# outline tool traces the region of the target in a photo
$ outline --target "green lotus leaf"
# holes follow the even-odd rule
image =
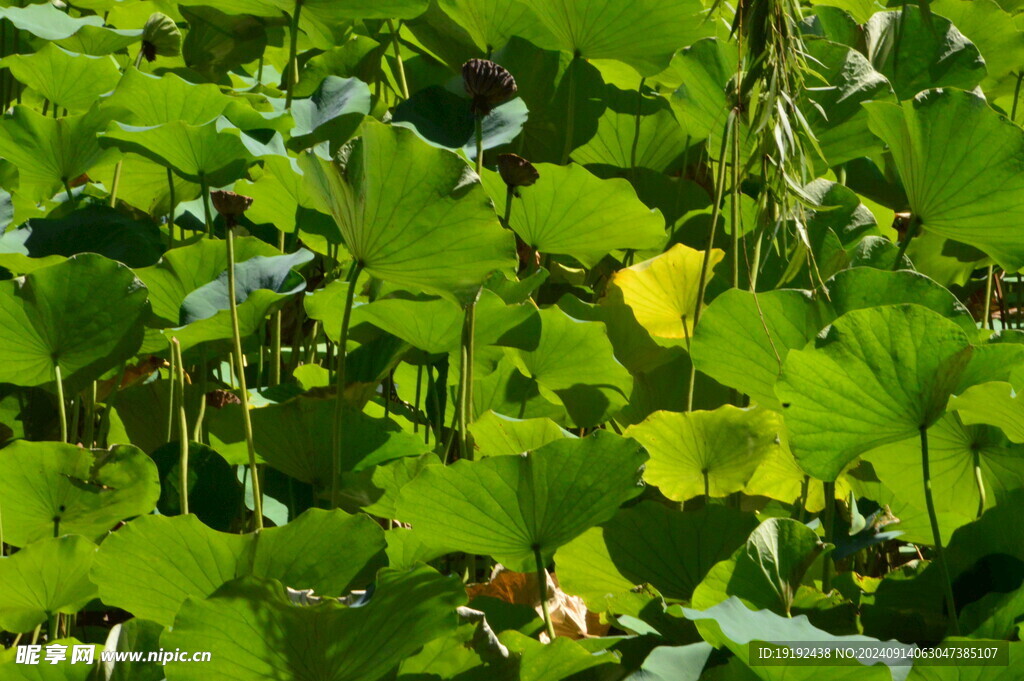
[[[907,270],[891,272],[868,267],[855,267],[838,273],[827,282],[829,300],[815,303],[809,292],[784,289],[755,294],[732,289],[717,297],[703,314],[692,341],[692,352],[697,368],[718,381],[747,393],[759,403],[773,409],[781,408],[773,389],[789,350],[803,348],[828,323],[847,312],[879,306],[910,303],[924,306],[953,321],[973,337],[975,324],[967,309],[947,290],[923,275]]]
[[[145,127],[180,121],[195,126],[201,126],[223,115],[235,125],[244,130],[255,129],[271,129],[287,131],[292,122],[277,112],[264,113],[256,110],[244,99],[227,95],[216,85],[209,83],[198,84],[187,81],[171,72],[158,77],[129,67],[124,73],[112,94],[102,100],[102,108],[111,111],[114,118],[122,123]]]
[[[692,360],[698,369],[721,383],[743,391],[759,404],[776,409],[780,407],[774,388],[786,356],[790,350],[804,347],[825,324],[807,292],[795,290],[777,290],[754,294],[738,289],[730,289],[715,299],[702,314],[691,343]]]
[[[95,136],[109,124],[109,114],[94,108],[85,114],[54,119],[43,116],[25,106],[15,105],[0,121],[0,156],[16,166],[18,182],[14,191],[32,202],[50,199],[57,191],[66,190],[69,184],[96,166],[114,156],[115,152],[102,150]]]
[[[604,84],[599,70],[585,60],[573,60],[566,64],[560,52],[542,49],[519,37],[513,37],[504,48],[494,53],[491,58],[508,70],[515,78],[520,96],[529,111],[529,117],[517,142],[522,147],[515,151],[535,164],[542,162],[562,164],[567,143],[566,139],[571,131],[572,139],[569,148],[576,148],[587,142],[597,131],[598,120],[604,111]],[[573,110],[574,123],[569,131],[567,120],[568,110]]]
[[[948,19],[940,16],[926,18],[917,6],[908,6],[902,10],[876,13],[865,25],[866,54],[874,67],[888,79],[900,100],[910,99],[923,90],[936,87],[952,87],[970,90],[979,84],[986,76],[986,63],[976,46],[964,37]]]
[[[742,409],[727,405],[714,410],[685,413],[658,411],[639,424],[631,426],[625,433],[644,445],[651,457],[644,474],[646,480],[658,486],[665,496],[679,502],[704,494],[713,497],[721,497],[743,489],[761,460],[778,447],[778,438],[783,426],[777,414],[765,409]]]
[[[141,127],[115,122],[99,137],[101,145],[137,154],[172,169],[182,177],[192,182],[217,186],[227,184],[241,177],[254,157],[242,139],[242,133],[222,116],[201,125],[192,125],[178,120],[158,125]]]
[[[582,56],[586,59],[617,59],[628,64],[645,76],[651,76],[663,70],[677,50],[713,32],[713,26],[703,21],[704,7],[694,0],[638,0],[626,8],[612,0],[523,0],[555,39],[542,46]]]
[[[351,137],[371,108],[370,86],[356,78],[340,78],[336,76],[327,76],[308,99],[294,100],[291,111],[295,122],[288,145],[291,149],[299,151],[329,139],[332,152]]]
[[[510,226],[527,245],[543,253],[571,255],[590,268],[604,256],[615,249],[661,249],[667,240],[663,219],[659,211],[648,209],[637,197],[632,187],[623,179],[600,179],[579,165],[559,166],[549,164],[536,164],[540,177],[535,185],[521,189],[521,198],[514,198]],[[483,181],[500,214],[505,211],[507,188],[496,172],[485,171]],[[629,224],[631,229],[623,230],[623,224]]]
[[[132,267],[144,267],[157,263],[163,251],[159,231],[153,223],[134,219],[120,212],[105,206],[89,205],[61,217],[30,219],[22,228],[11,230],[0,237],[0,265],[15,271],[30,271],[35,268],[24,262],[25,259],[37,259],[59,256],[69,257],[86,252],[96,253]]]
[[[672,70],[681,83],[677,90],[671,95],[670,102],[687,137],[696,142],[714,135],[720,137],[728,115],[729,106],[726,97],[725,89],[730,79],[734,76],[737,57],[735,45],[720,40],[708,38],[700,40],[680,51],[672,61]],[[716,154],[720,146],[713,141],[708,144]]]
[[[617,657],[608,650],[592,651],[575,641],[561,636],[548,644],[530,638],[515,629],[501,633],[499,640],[520,658],[519,677],[520,681],[558,681],[580,675],[585,676],[589,669],[600,679],[602,672],[617,675],[606,666],[619,663]]]
[[[221,1],[214,6],[179,6],[178,9],[189,28],[182,43],[181,56],[186,66],[201,75],[204,80],[216,82],[222,79],[231,71],[242,65],[258,60],[268,46],[267,22],[254,16],[229,14]]]
[[[591,165],[609,165],[621,168],[646,168],[661,173],[670,169],[687,148],[686,137],[667,100],[659,97],[641,96],[636,90],[623,90],[609,83],[605,88],[605,111],[599,120],[596,134],[581,146],[573,150],[572,157],[578,163]]]
[[[40,539],[0,562],[0,577],[6,587],[0,597],[0,627],[12,632],[29,632],[57,613],[72,614],[81,609],[96,596],[96,587],[88,580],[88,573],[96,552],[96,545],[82,536],[70,535],[61,537]]]
[[[459,348],[465,312],[450,301],[440,298],[417,300],[401,298],[387,298],[356,307],[352,314],[352,323],[367,322],[431,354],[449,353]],[[475,337],[478,345],[502,344],[505,335],[516,328],[536,320],[537,310],[530,304],[506,305],[497,294],[485,289],[477,303]],[[311,317],[324,320],[325,331],[332,338],[338,338],[341,310],[334,309],[327,315],[320,313],[321,305],[312,305],[318,293],[306,298],[307,308]]]
[[[510,357],[523,374],[534,379],[553,401],[561,401],[575,424],[582,427],[589,427],[605,421],[623,406],[632,386],[632,377],[616,358],[604,323],[583,321],[572,318],[557,307],[540,310],[541,326],[540,337],[535,349],[518,351]]]
[[[1016,270],[1024,265],[1024,249],[1013,225],[1024,212],[1024,175],[1017,162],[1024,151],[1024,132],[989,108],[983,97],[955,90],[930,90],[899,106],[886,102],[866,103],[871,129],[888,144],[909,200],[911,211],[927,231],[977,247],[989,255],[1008,270]]]
[[[806,96],[811,103],[803,108],[809,125],[816,135],[818,144],[830,166],[834,167],[882,148],[879,141],[869,129],[867,114],[860,104],[866,101],[885,101],[894,99],[891,85],[859,51],[844,45],[818,40],[807,42],[808,54],[816,63],[808,83]]]
[[[537,449],[550,442],[564,438],[576,437],[547,418],[523,419],[514,419],[489,410],[478,417],[469,427],[480,456],[517,455]]]
[[[780,446],[767,455],[760,463],[742,492],[750,496],[762,496],[786,503],[796,503],[803,502],[803,507],[810,513],[821,512],[825,506],[825,496],[822,484],[810,481],[791,451],[787,442],[783,438]],[[836,482],[835,490],[836,498],[847,498],[850,490],[845,476],[840,476]]]
[[[515,571],[535,571],[535,549],[547,564],[557,548],[579,536],[583,531],[612,517],[620,505],[638,493],[639,468],[647,456],[633,442],[599,430],[583,440],[557,440],[523,456],[495,456],[474,462],[460,461],[449,467],[428,466],[401,490],[397,518],[410,523],[420,540],[434,547],[489,555]]]
[[[530,8],[517,0],[439,0],[439,6],[457,24],[466,31],[478,48],[486,54],[501,48],[515,35],[537,44],[551,39],[547,31]]]
[[[642,503],[619,511],[613,519],[587,531],[558,550],[557,554],[559,583],[567,593],[581,596],[593,610],[602,611],[609,595],[627,593],[640,584],[651,584],[666,598],[689,600],[697,586],[716,562],[729,558],[757,526],[757,520],[751,515],[721,506],[708,506],[697,511],[681,512],[653,502]]]
[[[330,219],[314,210],[316,204],[308,192],[301,172],[297,168],[293,159],[271,155],[263,160],[262,173],[252,168],[249,173],[254,179],[240,179],[235,184],[235,191],[253,199],[252,205],[246,213],[246,218],[256,225],[267,224],[282,232],[294,232],[298,226],[303,233],[303,241],[308,248],[322,252],[309,236],[309,231],[322,224],[328,224],[332,234],[324,242],[341,243],[340,235],[333,235],[338,230]],[[318,224],[314,225],[314,218]]]
[[[118,445],[108,450],[89,450],[61,443],[17,441],[0,450],[0,498],[4,499],[2,522],[4,541],[13,546],[24,546],[38,539],[54,536],[55,531],[95,538],[104,534],[122,519],[151,512],[161,492],[156,467],[142,451],[129,445]]]
[[[0,8],[0,18],[7,20],[16,28],[27,32],[45,41],[52,41],[61,40],[74,35],[85,27],[102,27],[104,23],[102,17],[96,15],[83,17],[73,17],[54,6],[48,4],[30,4],[24,7],[8,7]]]
[[[893,642],[882,642],[870,637],[859,635],[834,635],[811,624],[805,615],[790,617],[779,615],[769,610],[750,611],[736,596],[707,609],[683,608],[684,617],[696,622],[704,635],[718,638],[763,681],[807,681],[821,677],[821,669],[817,667],[788,665],[764,666],[752,664],[751,642],[784,642],[783,646],[793,648],[805,644],[812,644],[817,647],[834,647],[853,648],[871,652],[860,653],[860,665],[829,667],[829,678],[839,681],[904,681],[911,668],[883,655],[894,646],[905,650],[908,655],[912,645]]]
[[[324,444],[331,442],[333,429],[334,400],[302,396],[284,402],[255,409],[250,414],[258,459],[295,479],[313,485],[316,491],[330,489],[332,468],[331,449]],[[374,418],[356,410],[347,410],[343,415],[345,438],[342,448],[341,472],[360,471],[381,463],[404,457],[415,457],[429,450],[420,437],[403,431],[394,421]],[[243,464],[249,461],[241,419],[240,407],[230,406],[209,417],[211,444],[232,464]]]
[[[143,29],[117,29],[86,24],[81,27],[74,35],[54,41],[55,44],[71,52],[87,55],[100,56],[111,55],[121,51],[142,40],[143,36]]]
[[[329,601],[306,607],[294,605],[279,582],[248,578],[228,584],[206,600],[189,599],[181,608],[172,630],[161,636],[161,646],[195,650],[204,645],[212,652],[212,661],[202,664],[171,663],[167,667],[169,681],[198,681],[209,678],[209,674],[249,681],[272,678],[284,681],[298,681],[312,676],[335,681],[375,681],[426,643],[454,631],[457,623],[456,608],[466,603],[463,585],[423,565],[404,571],[390,569],[381,572],[369,604],[349,608]]]
[[[133,618],[125,622],[114,625],[111,629],[104,648],[121,652],[146,651],[154,651],[159,649],[159,638],[165,627],[151,621],[137,618]],[[165,677],[160,663],[155,661],[150,662],[145,659],[133,660],[129,658],[113,663],[109,681],[162,681]]]
[[[567,412],[557,395],[552,395],[545,390],[543,394],[537,381],[521,372],[514,361],[507,356],[498,361],[493,372],[475,379],[474,384],[474,414],[482,414],[489,410],[521,419],[538,418],[548,418],[562,425],[567,425]]]
[[[167,251],[156,265],[136,270],[135,274],[147,287],[153,315],[157,324],[162,327],[178,326],[180,322],[180,309],[186,298],[194,291],[216,280],[227,268],[226,248],[222,242],[205,239]],[[235,238],[235,254],[236,266],[256,256],[263,256],[265,260],[280,254],[277,249],[254,237]]]
[[[362,135],[344,147],[337,161],[327,162],[306,153],[300,160],[309,186],[338,224],[349,252],[373,275],[398,286],[408,286],[466,301],[493,271],[511,267],[515,260],[511,235],[502,230],[483,190],[465,162],[449,151],[430,147],[409,130],[368,122],[362,127]]]
[[[645,659],[636,677],[643,681],[699,681],[709,658],[714,649],[710,644],[702,641],[682,646],[659,646],[652,650]]]
[[[1024,487],[1024,448],[1011,444],[999,430],[993,427],[966,425],[950,412],[928,429],[931,483],[936,511],[943,517],[939,528],[946,534],[976,519],[982,508],[977,478],[979,474],[986,494],[985,509],[990,508],[1012,490]],[[894,508],[893,513],[902,521],[893,527],[904,532],[901,540],[929,546],[934,541],[927,521],[923,482],[919,471],[921,454],[919,438],[915,437],[882,446],[863,457],[872,464],[876,477],[898,496],[901,501],[915,508],[918,522],[914,522],[914,516],[905,509]]]
[[[55,380],[57,366],[65,384],[75,390],[134,355],[142,343],[143,323],[150,313],[146,290],[128,267],[98,255],[86,253],[30,273],[24,277],[0,283],[0,353],[5,359],[0,365],[0,381],[25,386],[47,385]]]
[[[167,626],[172,624],[176,613],[188,598],[205,598],[235,577],[250,576],[277,579],[296,589],[312,589],[321,596],[343,595],[351,588],[366,585],[383,562],[384,531],[365,515],[351,516],[339,510],[310,509],[283,527],[265,529],[258,535],[241,535],[218,532],[207,527],[193,515],[175,516],[147,516],[137,519],[107,538],[97,554],[90,576],[104,602]],[[154,560],[153,547],[160,547],[159,558]]]
[[[16,78],[51,103],[75,113],[87,111],[99,96],[113,90],[120,78],[120,72],[115,61],[109,56],[95,57],[71,53],[51,43],[47,44],[38,51],[27,55],[12,55],[0,60],[0,65],[6,66]]]
[[[743,545],[729,558],[714,565],[693,592],[692,604],[694,608],[706,609],[737,596],[749,607],[768,610],[787,616],[791,615],[803,577],[825,547],[813,530],[798,521],[786,518],[770,518],[757,527]]]
[[[1024,443],[1024,408],[1015,388],[1009,382],[993,381],[971,386],[962,393],[951,398],[948,409],[957,411],[965,424],[987,424],[996,426],[1001,429],[1012,442]]]
[[[187,488],[190,512],[211,528],[227,531],[231,529],[243,502],[244,490],[237,477],[236,470],[218,452],[206,445],[191,440],[188,444]],[[162,482],[161,495],[156,509],[163,515],[177,515],[182,512],[181,505],[182,478],[180,440],[166,442],[152,451],[151,455],[158,468]],[[124,419],[124,411],[119,409],[118,416]],[[166,433],[160,433],[161,439],[166,439]],[[169,393],[165,384],[163,393]],[[194,414],[189,422],[194,422]]]
[[[824,338],[805,350],[790,350],[775,392],[786,408],[785,413],[794,453],[804,470],[818,479],[835,480],[844,467],[860,455],[884,444],[910,438],[932,425],[942,414],[948,399],[970,357],[971,347],[963,330],[939,314],[917,305],[893,305],[852,311],[835,321]]]
[[[258,331],[268,315],[285,300],[304,290],[306,285],[303,277],[292,269],[313,260],[314,254],[304,248],[294,253],[267,257],[256,255],[235,266],[237,311],[241,335],[245,337]],[[181,303],[179,314],[179,326],[163,331],[167,338],[175,337],[180,341],[184,350],[204,342],[231,338],[233,334],[226,269],[218,278],[188,293]]]
[[[463,150],[470,159],[476,159],[475,118],[472,112],[471,100],[466,96],[453,93],[439,86],[432,86],[419,91],[396,107],[393,116],[394,124],[414,131],[422,139],[432,145],[453,150]],[[493,109],[482,121],[483,150],[489,149],[510,143],[519,135],[528,118],[528,111],[522,99],[515,98]]]

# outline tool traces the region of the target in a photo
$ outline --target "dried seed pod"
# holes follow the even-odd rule
[[[513,188],[533,185],[539,177],[539,173],[532,163],[514,153],[506,153],[498,156],[498,170],[502,179],[508,187]]]
[[[473,113],[480,115],[485,115],[498,106],[514,97],[517,92],[517,87],[513,76],[503,67],[491,61],[480,59],[471,59],[462,66],[462,73],[465,89],[473,98]]]
[[[234,226],[237,217],[245,213],[249,208],[254,200],[250,197],[238,194],[232,191],[218,190],[210,193],[213,206],[218,213],[224,217],[229,226]]]
[[[206,393],[205,397],[207,405],[217,409],[221,409],[230,404],[240,404],[241,400],[236,394],[221,389],[217,389]]]
[[[162,13],[154,13],[149,18],[143,29],[142,42],[142,54],[148,62],[154,61],[157,56],[176,56],[180,54],[182,40],[180,31],[173,19]]]

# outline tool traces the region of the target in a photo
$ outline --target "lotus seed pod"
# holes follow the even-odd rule
[[[211,198],[213,206],[218,213],[223,216],[230,226],[233,226],[237,217],[245,213],[249,208],[254,200],[250,197],[238,194],[232,191],[220,190],[211,192]]]
[[[142,53],[146,60],[150,62],[154,61],[157,56],[176,56],[180,54],[182,40],[180,31],[174,21],[167,15],[160,13],[154,13],[149,18],[143,29],[142,41]]]
[[[509,188],[532,186],[539,177],[539,173],[533,164],[518,155],[511,153],[498,155],[498,170],[502,179]]]
[[[465,89],[472,96],[474,114],[485,115],[499,105],[509,100],[517,94],[517,88],[514,78],[505,68],[491,61],[479,59],[471,59],[462,66],[462,73]]]

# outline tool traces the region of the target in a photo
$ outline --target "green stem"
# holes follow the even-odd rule
[[[185,404],[185,376],[181,345],[177,338],[172,338],[172,354],[175,358],[178,371],[176,380],[177,388],[179,433],[179,466],[180,480],[179,484],[180,502],[180,513],[186,516],[189,512],[188,485],[189,444],[187,418]]]
[[[476,157],[475,161],[476,165],[476,172],[478,176],[482,176],[483,162],[483,137],[482,124],[483,116],[478,113],[475,117],[475,130],[476,152]]]
[[[105,449],[109,444],[108,440],[111,414],[126,371],[126,364],[122,362],[109,394],[107,396],[104,408],[100,418],[99,431],[99,439]]]
[[[480,294],[479,289],[474,296],[473,300],[466,306],[463,333],[463,361],[460,371],[463,388],[460,394],[460,407],[459,412],[461,421],[459,425],[460,437],[460,454],[462,458],[473,460],[473,440],[468,427],[474,421],[473,406],[473,391],[475,348],[475,330],[476,304]]]
[[[728,117],[724,127],[719,159],[719,165],[716,179],[715,196],[711,218],[711,225],[707,245],[703,255],[693,318],[693,329],[696,330],[700,317],[708,276],[710,257],[713,247],[717,229],[717,225],[721,212],[721,204],[724,193],[725,175],[726,166],[725,157],[730,134],[734,134],[735,116],[734,111]],[[693,409],[694,389],[696,374],[696,368],[691,359],[691,367],[688,390],[687,405],[687,413]]]
[[[203,204],[204,220],[207,237],[212,238],[213,233],[212,222],[212,218],[210,210],[210,191],[209,186],[204,174],[200,174],[201,193]]]
[[[167,175],[169,194],[169,204],[167,228],[168,228],[168,248],[170,249],[173,245],[173,238],[174,220],[176,204],[175,189],[172,170],[167,168]]]
[[[977,515],[979,519],[983,515],[987,502],[986,490],[981,468],[979,451],[975,450],[973,453],[973,465],[976,484],[979,495],[979,503]]]
[[[58,404],[58,411],[60,423],[61,442],[68,443],[68,435],[67,418],[63,384],[60,366],[57,363],[54,367]]]
[[[270,368],[269,385],[272,387],[279,385],[281,378],[282,354],[282,329],[283,311],[279,310],[272,316],[272,340],[271,338],[272,348]],[[282,254],[285,252],[285,234],[282,230],[278,236],[278,247]]]
[[[547,583],[547,572],[544,565],[539,546],[535,545],[533,548],[535,557],[538,586],[538,594],[540,598],[541,607],[546,630],[550,642],[555,641],[555,633],[548,604]]]
[[[133,64],[134,68],[139,69],[141,66],[144,57],[144,53],[141,47],[137,54]]]
[[[731,232],[732,264],[733,273],[732,282],[733,288],[739,288],[740,220],[739,202],[740,196],[740,170],[739,159],[740,153],[738,127],[738,122],[734,122],[731,147],[732,181],[732,189],[730,198],[731,210],[730,218],[732,227]]]
[[[1014,92],[1014,97],[1011,112],[1011,121],[1016,123],[1016,119],[1020,90],[1021,92],[1022,79],[1024,79],[1024,70],[1023,70],[1017,74],[1017,79]]]
[[[303,0],[295,0],[290,31],[290,41],[288,67],[289,71],[287,80],[285,108],[290,110],[292,104],[294,88],[299,79],[299,70],[297,52],[297,44],[299,29],[299,23]]]
[[[810,484],[810,478],[808,475],[804,475],[801,485],[801,495],[799,501],[799,505],[798,518],[800,522],[806,522],[806,510]]]
[[[255,528],[258,532],[263,529],[263,509],[261,487],[257,468],[253,432],[249,408],[249,402],[244,369],[244,361],[238,313],[237,309],[234,241],[234,225],[227,225],[226,235],[228,266],[228,293],[233,335],[234,356],[240,393],[243,421],[249,460],[250,472],[252,479],[253,501],[255,520]]]
[[[823,483],[824,501],[824,541],[833,543],[834,535],[835,503],[835,481],[826,481]],[[831,591],[832,569],[832,558],[827,555],[822,558],[823,563],[822,588],[823,592],[827,593]]]
[[[172,439],[175,416],[176,382],[175,384],[176,366],[176,354],[172,343],[170,350],[168,376],[170,388],[168,392],[168,406],[165,439],[165,444],[170,443]]]
[[[955,599],[947,564],[944,559],[941,534],[932,492],[930,470],[929,447],[926,425],[919,428],[922,460],[922,472],[926,506],[930,522],[934,545],[935,559],[939,564],[944,581],[946,605],[953,636],[960,636]]]
[[[419,423],[419,415],[422,390],[422,379],[423,369],[422,365],[417,365],[416,370],[416,381],[413,410],[414,417],[413,424],[413,433],[418,433]]]
[[[399,36],[392,19],[388,19],[387,24],[391,33],[393,46],[397,67],[400,85],[402,89],[402,98],[408,100],[410,95],[404,67],[404,64],[401,53]]]
[[[987,271],[984,307],[983,318],[982,322],[984,327],[994,331],[994,324],[991,313],[991,304],[993,284],[994,274],[994,266],[990,265]]]
[[[193,433],[193,440],[200,443],[205,443],[204,432],[204,426],[206,407],[207,379],[207,364],[205,350],[205,346],[200,345],[200,358],[198,367],[199,385],[199,409],[196,422]]]
[[[122,171],[123,161],[119,160],[116,165],[114,171],[110,195],[109,198],[109,207],[116,207],[117,197]]]
[[[330,508],[336,508],[338,504],[338,484],[341,471],[341,462],[343,442],[343,422],[345,402],[344,395],[346,380],[347,341],[352,309],[359,276],[363,268],[362,263],[357,261],[348,284],[348,289],[343,314],[337,353],[336,388],[336,398],[334,419],[333,440],[332,475],[330,490]]]
[[[575,92],[576,88],[575,75],[575,69],[579,56],[575,54],[567,69],[566,77],[568,78],[568,98],[566,108],[566,139],[561,161],[561,165],[566,165],[569,161],[573,147],[573,142],[575,122]]]
[[[71,415],[68,441],[72,443],[79,442],[78,436],[79,434],[80,400],[77,395],[71,397],[70,404]]]
[[[899,270],[904,256],[911,241],[916,236],[918,229],[918,219],[916,215],[912,215],[909,222],[906,234],[900,244],[892,269],[894,271]]]

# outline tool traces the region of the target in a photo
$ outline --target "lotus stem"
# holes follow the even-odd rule
[[[292,21],[290,29],[290,41],[288,67],[289,71],[287,82],[285,108],[290,110],[292,105],[294,89],[299,79],[299,70],[297,52],[297,44],[299,29],[299,23],[303,0],[295,0],[294,9],[292,15]],[[260,63],[262,71],[262,57]]]
[[[175,189],[172,170],[167,168],[167,175],[169,195],[169,199],[168,220],[167,224],[168,232],[168,250],[173,246],[173,238],[174,220],[176,204]]]
[[[112,208],[116,207],[117,197],[122,171],[123,160],[119,160],[115,166],[109,200],[109,206]]]
[[[338,504],[338,483],[341,471],[341,459],[343,443],[343,420],[345,404],[344,392],[346,383],[346,373],[347,341],[352,309],[359,276],[363,268],[363,264],[357,261],[349,280],[337,352],[336,391],[333,438],[332,476],[330,491],[330,508],[336,508]]]
[[[983,318],[982,322],[984,327],[994,331],[994,323],[991,312],[991,303],[993,286],[994,272],[994,266],[990,264],[987,270]]]
[[[903,258],[911,241],[916,235],[919,226],[919,222],[916,215],[912,215],[909,222],[906,234],[901,242],[893,265],[892,270],[896,271],[900,269]]]
[[[423,366],[417,364],[416,373],[417,376],[416,381],[413,411],[415,417],[413,421],[413,433],[418,433],[419,423],[419,417],[418,417],[421,399]]]
[[[979,503],[977,515],[979,519],[983,515],[987,502],[986,490],[981,467],[980,458],[980,454],[976,449],[973,453],[973,466],[976,484],[979,495]]]
[[[468,427],[474,421],[473,404],[473,380],[475,352],[475,319],[476,304],[482,289],[478,289],[470,303],[466,306],[463,331],[463,339],[462,364],[460,368],[462,387],[459,398],[460,432],[460,456],[469,460],[473,460],[473,440]]]
[[[928,427],[922,425],[919,429],[920,435],[920,444],[922,459],[922,470],[925,500],[933,537],[935,558],[939,564],[944,583],[946,604],[952,635],[956,636],[960,635],[957,611],[949,570],[944,557],[941,534],[934,502],[931,484],[928,437],[927,433]]]
[[[642,117],[643,95],[643,88],[645,84],[646,78],[642,76],[637,91],[637,105],[634,123],[634,132],[630,152],[630,173],[635,179],[635,172],[637,168],[637,155]]]
[[[272,316],[271,339],[272,347],[270,367],[269,385],[272,387],[279,385],[281,378],[282,352],[282,327],[283,311],[279,310]],[[285,234],[282,230],[278,235],[278,247],[282,254],[285,253]]]
[[[533,547],[535,559],[538,584],[538,588],[543,617],[547,634],[549,638],[549,642],[553,642],[556,637],[552,621],[548,604],[547,583],[547,574],[541,554],[539,544]]]
[[[200,396],[199,405],[199,409],[192,439],[197,442],[201,443],[205,443],[204,432],[204,426],[206,407],[207,379],[207,372],[208,368],[206,358],[205,346],[201,345],[199,347],[200,357],[198,375],[199,373],[199,390]]]
[[[483,162],[483,132],[482,125],[483,117],[479,112],[475,116],[475,133],[476,151],[475,168],[478,176],[482,176]]]
[[[176,365],[177,359],[172,339],[169,356],[168,381],[169,386],[168,397],[168,404],[165,443],[170,443],[172,439],[175,414],[176,384]]]
[[[824,538],[826,542],[832,542],[834,538],[835,500],[835,481],[823,481],[824,511]],[[822,576],[822,592],[827,593],[831,592],[832,569],[832,559],[827,555],[822,558],[823,563],[822,567],[823,571]]]
[[[245,434],[252,482],[255,528],[257,532],[263,529],[263,509],[261,487],[257,467],[253,433],[244,368],[244,361],[239,320],[237,308],[234,241],[234,226],[229,224],[226,228],[226,237],[228,264],[228,295],[232,323],[234,358],[236,366]],[[207,187],[204,193],[208,194]]]
[[[388,19],[387,24],[391,33],[392,41],[396,62],[400,85],[402,89],[402,95],[403,99],[408,100],[410,96],[405,72],[403,59],[401,53],[399,35],[392,19]]]
[[[188,485],[189,444],[187,418],[185,404],[185,375],[181,344],[177,338],[172,338],[172,355],[176,360],[175,364],[178,368],[177,376],[175,381],[177,390],[178,404],[179,437],[180,507],[181,514],[189,514]]]
[[[68,443],[68,433],[66,409],[62,377],[60,367],[58,362],[54,367],[58,404],[58,411],[60,423],[61,442]]]
[[[1016,123],[1016,118],[1021,87],[1022,83],[1022,79],[1024,79],[1024,69],[1017,74],[1016,86],[1014,90],[1013,103],[1010,117],[1012,122]]]
[[[110,416],[113,409],[114,403],[119,392],[126,370],[126,364],[122,362],[110,392],[106,399],[105,406],[100,418],[99,431],[99,440],[105,448],[109,446],[108,438],[109,434]]]
[[[730,134],[735,134],[735,125],[736,117],[735,111],[729,114],[724,127],[719,159],[719,163],[716,180],[714,204],[712,208],[711,225],[707,245],[703,255],[693,318],[693,327],[695,331],[700,317],[708,276],[710,257],[716,235],[717,225],[721,212],[721,204],[724,193],[725,175],[726,166],[725,157]],[[691,368],[689,380],[687,403],[687,413],[693,410],[694,386],[696,378],[696,368],[691,359]]]
[[[731,149],[732,190],[730,195],[731,213],[730,217],[732,230],[731,238],[732,258],[732,282],[733,288],[739,288],[740,218],[739,204],[740,196],[740,150],[737,118],[734,122],[733,129]]]

